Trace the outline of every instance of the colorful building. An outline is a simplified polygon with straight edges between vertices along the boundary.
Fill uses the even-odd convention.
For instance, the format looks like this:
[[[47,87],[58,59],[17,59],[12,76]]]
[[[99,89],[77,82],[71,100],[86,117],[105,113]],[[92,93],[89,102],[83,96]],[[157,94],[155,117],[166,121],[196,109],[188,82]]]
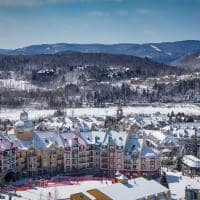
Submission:
[[[32,122],[28,118],[28,114],[24,112],[20,116],[20,121],[16,122],[14,129],[14,134],[1,134],[4,139],[0,142],[5,143],[8,147],[4,148],[9,152],[9,157],[4,158],[13,160],[12,168],[1,167],[6,169],[1,174],[2,181],[4,180],[7,173],[12,172],[17,177],[32,177],[51,176],[61,173],[73,175],[74,174],[92,174],[111,177],[114,177],[117,171],[121,172],[128,177],[132,177],[145,176],[149,177],[158,176],[160,172],[160,155],[158,151],[147,146],[145,140],[137,137],[135,128],[132,128],[130,132],[122,131],[108,131],[103,130],[95,131],[70,131],[65,132],[53,131],[35,131]]]

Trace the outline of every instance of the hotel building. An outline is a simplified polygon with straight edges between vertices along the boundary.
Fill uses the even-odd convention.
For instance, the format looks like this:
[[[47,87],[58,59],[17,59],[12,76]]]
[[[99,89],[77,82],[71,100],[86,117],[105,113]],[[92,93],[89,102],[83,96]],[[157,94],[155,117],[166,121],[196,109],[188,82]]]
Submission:
[[[33,124],[28,118],[28,113],[22,112],[19,121],[15,123],[14,130],[14,134],[1,133],[1,151],[0,158],[1,156],[0,168],[1,182],[3,182],[9,178],[8,173],[12,173],[16,178],[25,177],[33,177],[51,176],[59,174],[78,175],[87,174],[91,174],[110,177],[114,177],[116,172],[119,171],[129,177],[137,177],[141,176],[150,177],[158,176],[160,172],[160,155],[158,151],[147,146],[145,140],[137,137],[136,132],[136,127],[132,127],[131,131],[100,131],[70,131],[65,132],[53,131],[35,131]],[[8,156],[4,156],[4,152],[8,152]]]

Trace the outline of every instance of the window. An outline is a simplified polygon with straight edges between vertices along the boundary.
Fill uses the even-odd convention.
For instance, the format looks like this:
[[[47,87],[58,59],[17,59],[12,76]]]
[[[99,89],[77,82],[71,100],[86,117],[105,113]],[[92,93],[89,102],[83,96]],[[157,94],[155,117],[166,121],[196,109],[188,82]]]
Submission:
[[[144,164],[145,164],[145,159],[141,159],[141,163]]]
[[[117,168],[119,169],[123,168],[121,167],[123,166],[118,164]]]
[[[155,168],[155,159],[151,159],[150,162],[150,170],[154,170]]]
[[[145,170],[145,164],[142,164],[141,166],[142,170]]]
[[[133,170],[137,170],[137,165],[133,165]]]

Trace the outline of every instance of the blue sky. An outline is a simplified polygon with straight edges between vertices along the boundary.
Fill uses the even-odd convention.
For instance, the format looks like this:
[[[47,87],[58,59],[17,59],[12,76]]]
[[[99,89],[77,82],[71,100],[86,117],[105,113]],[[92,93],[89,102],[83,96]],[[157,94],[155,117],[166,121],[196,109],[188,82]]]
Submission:
[[[62,42],[71,43],[139,43],[153,42],[172,41],[190,39],[195,39],[200,40],[200,0],[0,0],[0,48],[13,48],[22,47],[33,44],[54,43]]]

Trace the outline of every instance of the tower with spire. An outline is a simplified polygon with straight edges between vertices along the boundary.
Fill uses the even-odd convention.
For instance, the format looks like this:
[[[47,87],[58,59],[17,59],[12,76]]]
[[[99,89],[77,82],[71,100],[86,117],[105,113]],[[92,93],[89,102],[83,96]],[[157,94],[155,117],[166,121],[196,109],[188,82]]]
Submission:
[[[123,109],[120,101],[119,100],[117,111],[117,121],[120,121],[123,117]]]
[[[33,138],[34,126],[31,120],[28,119],[28,114],[24,109],[22,113],[20,113],[20,120],[15,123],[14,126],[14,130],[17,137],[22,140],[32,140]]]

